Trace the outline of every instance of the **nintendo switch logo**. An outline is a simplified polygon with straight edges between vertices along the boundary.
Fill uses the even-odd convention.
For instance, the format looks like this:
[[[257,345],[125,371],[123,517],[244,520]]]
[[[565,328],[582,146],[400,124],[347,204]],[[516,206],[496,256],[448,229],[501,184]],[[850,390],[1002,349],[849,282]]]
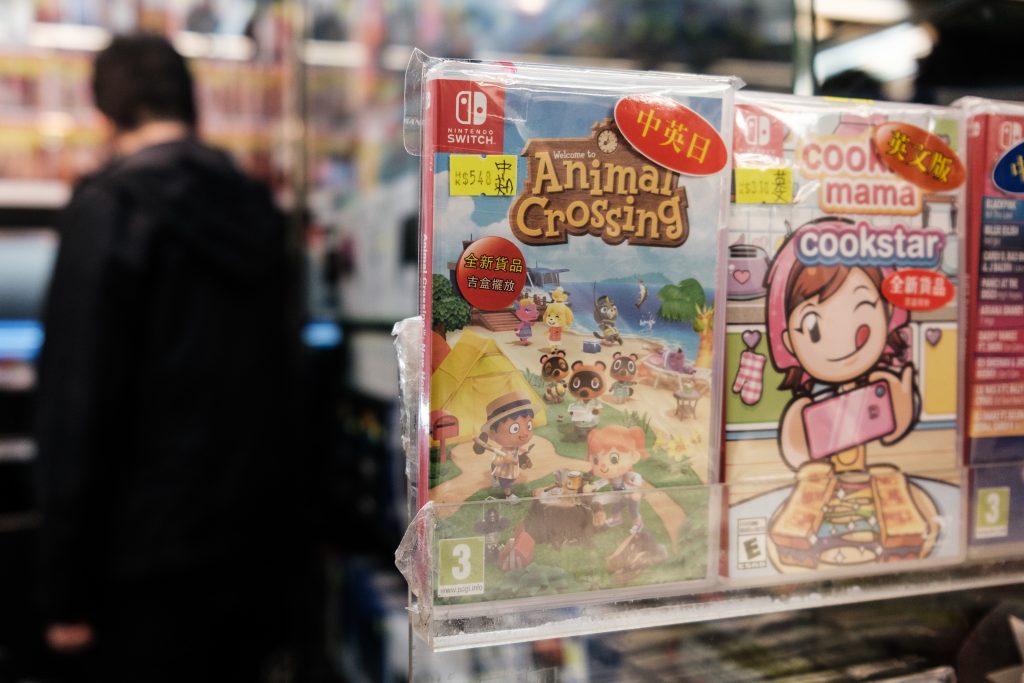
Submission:
[[[483,92],[476,90],[464,90],[457,93],[455,105],[455,115],[457,122],[466,125],[480,126],[486,122],[487,116],[487,99]]]
[[[748,116],[743,123],[747,124],[740,129],[747,144],[751,146],[767,146],[771,141],[771,122],[766,114]]]
[[[437,103],[437,113],[436,150],[440,152],[471,153],[504,153],[504,107],[505,91],[502,86],[495,84],[443,79],[436,82],[436,91],[432,100]]]
[[[748,105],[738,105],[736,109],[735,130],[733,145],[735,153],[742,154],[746,153],[766,155],[778,159],[782,159],[786,130],[783,123],[760,108]]]
[[[1000,124],[998,138],[1001,151],[1011,148],[1017,142],[1024,138],[1024,128],[1019,121],[1005,121]]]

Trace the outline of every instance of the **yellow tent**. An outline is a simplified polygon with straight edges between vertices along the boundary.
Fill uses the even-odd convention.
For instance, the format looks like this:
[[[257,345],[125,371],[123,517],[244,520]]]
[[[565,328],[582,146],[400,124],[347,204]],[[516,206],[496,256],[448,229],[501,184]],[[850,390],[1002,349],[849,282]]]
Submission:
[[[475,437],[486,420],[486,405],[497,397],[513,391],[522,391],[530,398],[535,413],[534,426],[546,425],[545,404],[522,374],[502,351],[493,339],[483,337],[465,329],[459,340],[431,376],[431,411],[441,410],[456,417],[459,422],[457,436],[449,439],[447,443],[462,443]]]

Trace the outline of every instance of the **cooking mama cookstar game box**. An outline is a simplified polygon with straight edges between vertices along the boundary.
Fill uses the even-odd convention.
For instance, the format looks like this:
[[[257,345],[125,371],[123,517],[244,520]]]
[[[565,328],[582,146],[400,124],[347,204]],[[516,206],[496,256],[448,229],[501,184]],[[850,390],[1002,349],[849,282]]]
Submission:
[[[957,428],[959,241],[964,202],[963,118],[957,109],[742,93],[736,105],[734,137],[734,192],[728,237],[724,479],[726,498],[723,572],[737,580],[812,577],[824,571],[864,572],[908,569],[913,562],[955,561],[962,556],[961,490]]]
[[[426,326],[419,496],[436,504],[434,600],[448,604],[531,597],[571,596],[604,589],[651,595],[709,576],[717,558],[717,521],[706,484],[716,480],[720,425],[723,310],[720,257],[727,215],[734,79],[442,60],[426,64],[422,76],[422,158],[423,310]]]

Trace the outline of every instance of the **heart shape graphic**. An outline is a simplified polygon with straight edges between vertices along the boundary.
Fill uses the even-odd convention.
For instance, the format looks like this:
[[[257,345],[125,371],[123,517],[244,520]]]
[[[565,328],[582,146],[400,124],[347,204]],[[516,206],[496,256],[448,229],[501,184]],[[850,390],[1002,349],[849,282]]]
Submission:
[[[942,330],[937,328],[928,328],[925,332],[925,338],[928,343],[933,347],[937,345],[941,339],[942,335]]]
[[[748,349],[754,349],[761,340],[761,332],[756,330],[745,330],[741,336],[744,343]]]
[[[737,269],[732,272],[733,278],[741,285],[746,283],[750,280],[751,274],[749,270]]]

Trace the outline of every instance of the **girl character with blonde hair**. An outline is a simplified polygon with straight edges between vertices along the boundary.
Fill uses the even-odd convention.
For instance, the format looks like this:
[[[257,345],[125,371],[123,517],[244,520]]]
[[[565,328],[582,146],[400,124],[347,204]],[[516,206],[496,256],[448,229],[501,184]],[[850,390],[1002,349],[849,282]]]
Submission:
[[[567,304],[562,301],[555,301],[548,304],[544,313],[544,321],[548,328],[548,338],[550,345],[550,350],[557,350],[561,341],[563,328],[571,326],[574,320],[574,316],[572,311]]]

